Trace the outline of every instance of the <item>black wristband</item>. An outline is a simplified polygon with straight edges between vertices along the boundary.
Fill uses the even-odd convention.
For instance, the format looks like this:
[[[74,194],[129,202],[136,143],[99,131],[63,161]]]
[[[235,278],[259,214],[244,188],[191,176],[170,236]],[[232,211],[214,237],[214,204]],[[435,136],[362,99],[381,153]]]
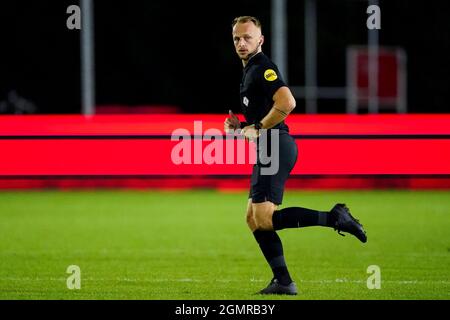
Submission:
[[[240,125],[240,129],[242,129],[247,126],[248,126],[248,123],[246,122],[241,122]]]
[[[255,122],[255,129],[259,130],[262,129],[262,123],[261,122],[257,122],[256,124]]]

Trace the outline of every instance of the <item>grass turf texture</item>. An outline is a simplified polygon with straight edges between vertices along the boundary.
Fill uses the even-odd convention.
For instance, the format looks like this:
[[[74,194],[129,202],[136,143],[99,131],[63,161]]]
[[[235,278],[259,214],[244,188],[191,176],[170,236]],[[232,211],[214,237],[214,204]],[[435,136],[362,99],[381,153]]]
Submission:
[[[337,202],[345,202],[364,225],[368,233],[368,243],[363,244],[350,235],[342,237],[330,228],[312,227],[280,231],[288,267],[300,291],[297,297],[253,295],[269,282],[271,273],[252,235],[248,230],[244,219],[247,193],[223,193],[212,191],[163,192],[145,191],[111,191],[71,192],[46,191],[42,192],[0,192],[0,299],[450,299],[450,192],[411,191],[313,192],[286,191],[283,207],[298,206],[328,210]],[[66,288],[67,268],[70,264],[81,267],[81,290],[70,290]],[[369,290],[365,284],[370,275],[365,271],[369,265],[378,265],[381,269],[381,289]]]

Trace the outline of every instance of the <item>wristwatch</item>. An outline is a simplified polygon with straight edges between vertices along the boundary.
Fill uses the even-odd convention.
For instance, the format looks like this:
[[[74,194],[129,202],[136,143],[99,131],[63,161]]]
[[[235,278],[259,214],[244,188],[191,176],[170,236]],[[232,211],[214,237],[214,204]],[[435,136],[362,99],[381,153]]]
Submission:
[[[254,127],[256,127],[254,128],[258,130],[262,129],[262,125],[263,126],[261,122],[256,122],[258,123],[255,123]]]

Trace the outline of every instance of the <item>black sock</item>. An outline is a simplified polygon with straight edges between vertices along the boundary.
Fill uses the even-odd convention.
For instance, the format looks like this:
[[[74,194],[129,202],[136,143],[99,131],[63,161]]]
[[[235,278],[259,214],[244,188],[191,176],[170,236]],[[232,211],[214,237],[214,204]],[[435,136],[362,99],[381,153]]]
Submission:
[[[296,228],[312,226],[322,226],[333,227],[335,223],[335,219],[328,212],[324,212],[298,207],[291,207],[278,210],[276,210],[273,215],[272,219],[274,230],[280,230],[286,228]]]
[[[285,262],[281,240],[275,231],[267,231],[257,230],[253,232],[254,236],[260,247],[267,261],[272,269],[275,278],[283,285],[289,285],[292,281],[290,276]]]

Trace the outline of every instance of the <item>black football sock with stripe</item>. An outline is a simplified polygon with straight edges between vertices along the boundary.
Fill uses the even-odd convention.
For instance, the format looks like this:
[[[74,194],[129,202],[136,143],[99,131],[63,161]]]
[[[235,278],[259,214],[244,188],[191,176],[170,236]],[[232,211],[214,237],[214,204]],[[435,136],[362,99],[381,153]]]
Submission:
[[[320,226],[333,227],[335,224],[335,218],[328,212],[324,212],[298,207],[290,207],[279,210],[276,210],[273,215],[272,219],[274,230],[281,230],[287,228],[298,228],[312,226]]]
[[[285,285],[289,285],[292,281],[287,268],[284,257],[283,253],[283,249],[281,240],[278,235],[275,231],[267,231],[257,230],[253,232],[254,236],[260,247],[263,254],[270,266],[273,272],[274,276],[280,284]]]

